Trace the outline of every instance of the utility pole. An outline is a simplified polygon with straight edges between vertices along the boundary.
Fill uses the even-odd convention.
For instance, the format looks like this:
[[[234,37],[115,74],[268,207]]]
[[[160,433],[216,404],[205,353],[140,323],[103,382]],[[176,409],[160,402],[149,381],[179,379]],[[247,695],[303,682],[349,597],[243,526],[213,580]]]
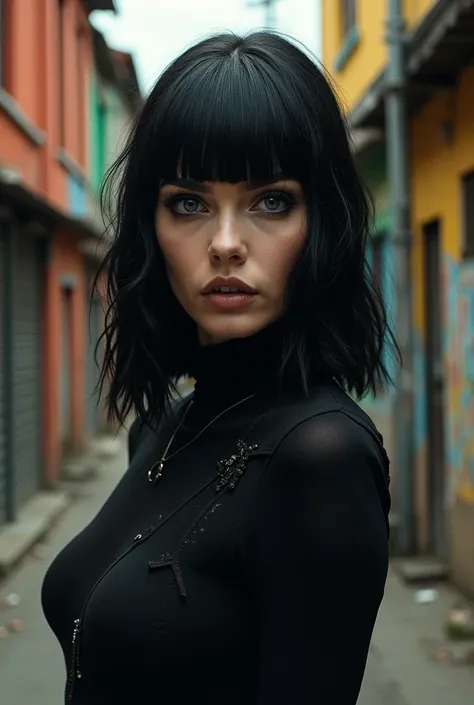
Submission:
[[[405,24],[402,11],[403,0],[387,0],[386,40],[388,45],[388,61],[386,77],[386,93],[385,102],[388,169],[392,216],[391,247],[393,257],[396,292],[396,331],[403,357],[403,368],[397,372],[394,409],[394,466],[396,475],[397,511],[399,522],[397,529],[397,550],[406,556],[413,551],[414,517],[413,506],[414,436],[413,318],[412,299],[411,237],[406,91],[407,83],[405,49]]]
[[[255,8],[260,7],[265,8],[265,26],[268,28],[275,28],[277,20],[276,19],[276,4],[279,0],[253,0],[252,2],[248,2],[247,7],[251,8]]]

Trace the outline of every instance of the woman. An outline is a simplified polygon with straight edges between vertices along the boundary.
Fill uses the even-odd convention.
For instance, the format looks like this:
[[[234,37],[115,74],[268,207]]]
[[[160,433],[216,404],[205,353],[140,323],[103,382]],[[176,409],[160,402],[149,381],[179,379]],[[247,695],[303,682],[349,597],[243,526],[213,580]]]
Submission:
[[[44,581],[43,602],[45,613],[63,649],[69,674],[65,699],[78,705],[158,703],[222,705],[354,705],[358,697],[374,622],[383,594],[387,570],[388,460],[374,425],[346,392],[361,396],[389,378],[381,348],[392,340],[381,304],[369,284],[364,260],[370,211],[353,163],[343,118],[324,74],[296,46],[269,32],[241,38],[229,33],[205,40],[185,53],[166,70],[147,100],[125,151],[110,174],[119,181],[113,243],[104,265],[108,272],[108,309],[105,334],[106,351],[102,380],[110,380],[109,412],[124,423],[132,410],[136,416],[129,437],[130,468],[96,518],[57,558]],[[193,394],[177,400],[175,382],[185,374],[197,379]]]

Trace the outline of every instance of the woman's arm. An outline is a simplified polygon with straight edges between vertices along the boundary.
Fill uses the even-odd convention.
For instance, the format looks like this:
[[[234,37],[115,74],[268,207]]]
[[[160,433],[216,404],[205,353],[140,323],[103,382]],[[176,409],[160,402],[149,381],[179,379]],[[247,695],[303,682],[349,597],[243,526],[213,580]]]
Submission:
[[[303,423],[284,440],[261,481],[257,502],[258,519],[248,546],[250,577],[259,614],[261,674],[259,705],[355,705],[362,682],[371,636],[384,590],[388,566],[387,516],[390,502],[381,447],[365,428],[341,412],[330,412]]]

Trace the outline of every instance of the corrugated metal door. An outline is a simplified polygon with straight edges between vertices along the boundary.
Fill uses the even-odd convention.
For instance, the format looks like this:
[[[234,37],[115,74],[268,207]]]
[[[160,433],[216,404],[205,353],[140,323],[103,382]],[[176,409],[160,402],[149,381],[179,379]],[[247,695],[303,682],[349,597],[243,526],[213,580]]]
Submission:
[[[43,293],[42,288],[42,243],[34,238],[22,233],[15,241],[15,267],[13,277],[12,344],[12,403],[13,429],[12,448],[16,506],[20,505],[33,495],[41,484],[42,469],[41,386],[42,353],[41,314]]]
[[[5,270],[6,248],[5,238],[4,234],[0,231],[0,525],[6,521],[7,517],[7,468],[6,445],[6,420],[5,377],[6,373],[5,366],[5,290]]]
[[[96,389],[99,379],[99,369],[95,359],[95,350],[101,331],[101,309],[100,302],[94,297],[91,304],[87,303],[86,308],[86,344],[87,348],[86,355],[86,425],[87,437],[91,438],[100,431],[100,412],[98,404],[98,397]]]

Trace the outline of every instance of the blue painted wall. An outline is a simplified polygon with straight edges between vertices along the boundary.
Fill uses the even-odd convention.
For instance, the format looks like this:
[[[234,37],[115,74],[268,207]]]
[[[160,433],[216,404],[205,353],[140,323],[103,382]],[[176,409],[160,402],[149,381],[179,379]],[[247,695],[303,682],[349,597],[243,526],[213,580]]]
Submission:
[[[83,183],[82,183],[72,175],[68,175],[68,201],[69,209],[72,215],[78,217],[85,217],[87,213],[87,202],[86,191]]]

